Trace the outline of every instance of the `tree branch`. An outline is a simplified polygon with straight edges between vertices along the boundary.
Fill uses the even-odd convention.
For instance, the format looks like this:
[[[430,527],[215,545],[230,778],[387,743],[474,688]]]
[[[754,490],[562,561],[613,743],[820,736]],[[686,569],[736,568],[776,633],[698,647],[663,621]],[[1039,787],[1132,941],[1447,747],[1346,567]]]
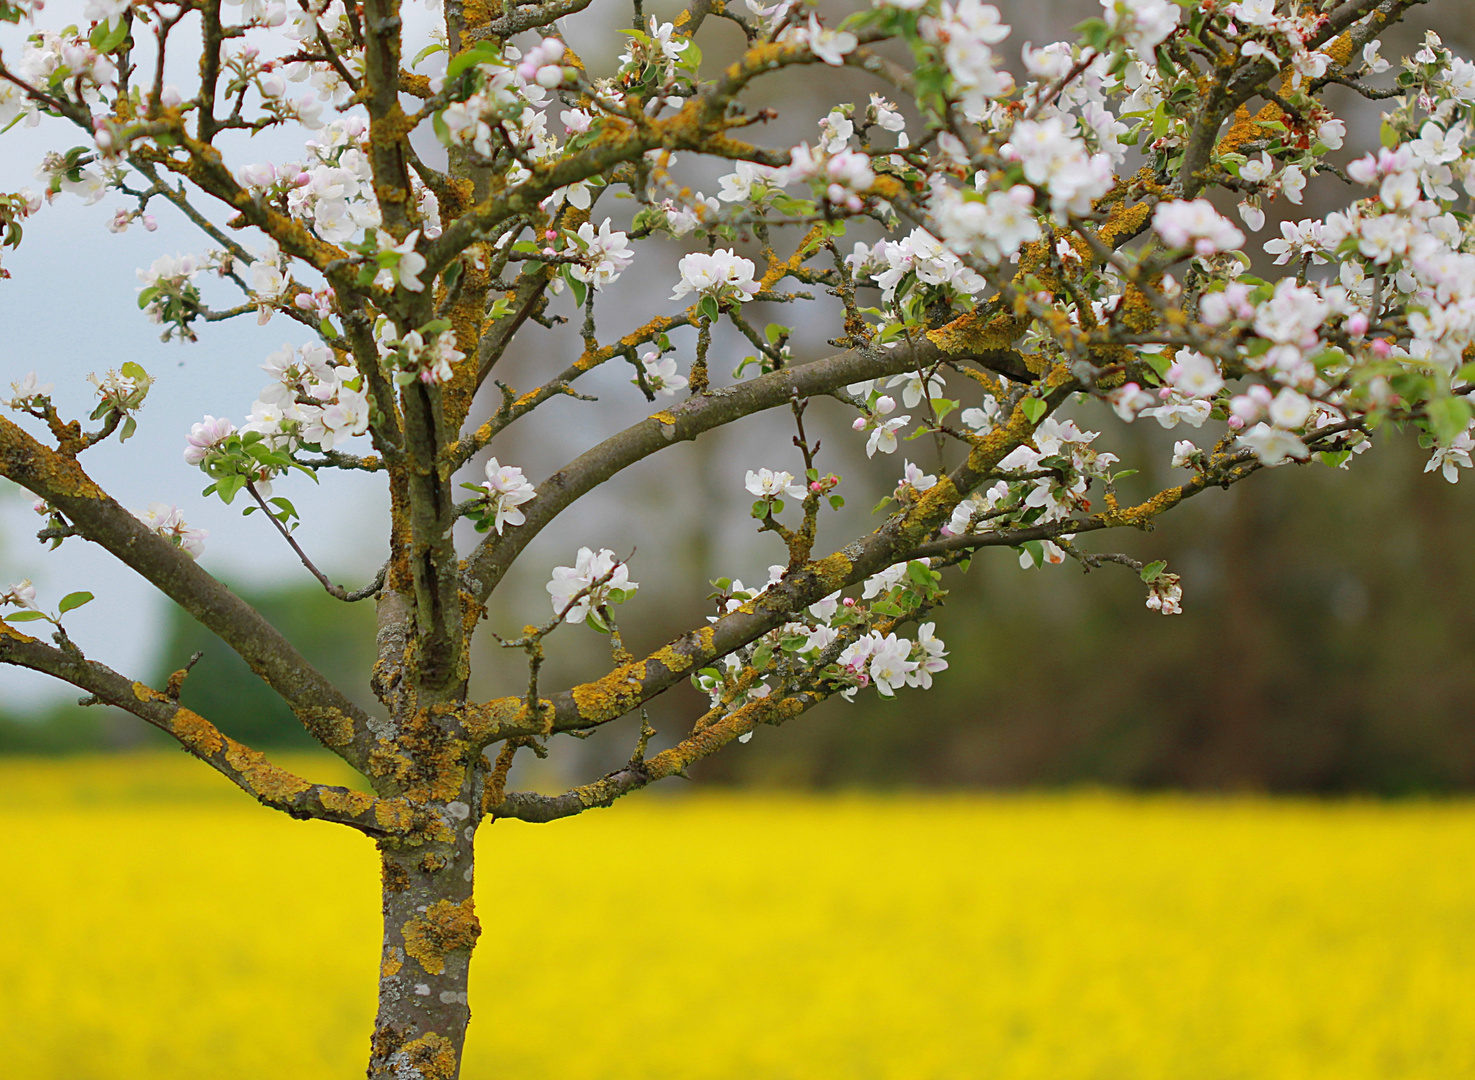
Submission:
[[[569,505],[625,468],[676,443],[693,440],[701,434],[757,412],[787,406],[796,396],[802,399],[854,383],[909,371],[943,361],[970,359],[998,370],[1012,370],[1020,359],[1008,348],[981,349],[948,353],[926,340],[916,343],[902,343],[891,349],[850,350],[812,363],[776,371],[729,388],[719,389],[659,412],[604,441],[537,485],[538,495],[522,507],[527,522],[500,535],[488,534],[466,561],[465,580],[478,601],[484,603],[521,551]]]
[[[413,820],[410,802],[402,798],[383,799],[337,786],[312,783],[274,764],[262,754],[231,739],[205,718],[178,703],[171,695],[130,680],[98,662],[87,660],[74,648],[56,648],[17,631],[0,620],[0,662],[48,674],[90,693],[93,702],[119,707],[169,734],[191,753],[262,804],[301,819],[316,819],[342,823],[374,837],[409,834]],[[182,680],[183,672],[177,672],[171,686]]]
[[[322,676],[272,625],[179,548],[151,531],[93,482],[74,459],[45,447],[8,419],[0,418],[0,472],[61,511],[77,533],[108,550],[221,638],[288,703],[303,725],[325,746],[359,769],[367,762],[367,714]]]

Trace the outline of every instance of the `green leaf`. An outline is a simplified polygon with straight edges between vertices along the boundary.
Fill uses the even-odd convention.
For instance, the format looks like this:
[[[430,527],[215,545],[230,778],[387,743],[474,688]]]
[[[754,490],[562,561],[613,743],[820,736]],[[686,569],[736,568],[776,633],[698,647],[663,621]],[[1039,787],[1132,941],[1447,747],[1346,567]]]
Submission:
[[[1425,407],[1430,430],[1440,445],[1446,446],[1469,426],[1471,414],[1471,405],[1465,397],[1441,397],[1429,401]]]
[[[448,81],[480,63],[502,63],[502,56],[499,49],[488,42],[478,42],[477,44],[463,51],[451,59],[448,63],[445,76]]]
[[[704,295],[698,303],[699,314],[710,322],[716,322],[720,316],[720,308],[716,299],[710,295]]]
[[[119,437],[120,443],[124,442],[134,434],[137,428],[137,422],[135,418],[130,415],[126,417],[121,426]]]
[[[924,564],[915,560],[908,563],[907,568],[907,575],[914,583],[925,588],[930,588],[933,583],[932,572]]]
[[[1044,552],[1043,545],[1037,541],[1027,541],[1021,545],[1024,551],[1028,553],[1032,559],[1032,564],[1034,568],[1041,568],[1044,564]]]
[[[583,307],[588,294],[587,284],[574,277],[565,268],[564,276],[574,296],[576,306]]]
[[[1347,450],[1341,450],[1337,451],[1326,451],[1320,452],[1318,456],[1322,463],[1333,468],[1337,468],[1351,456],[1351,451]]]
[[[1166,561],[1160,560],[1146,564],[1140,572],[1141,580],[1145,583],[1152,583],[1162,574],[1166,567]]]
[[[759,500],[752,503],[751,513],[754,518],[761,520],[766,519],[769,515],[770,508],[769,503],[765,500]]]
[[[446,49],[445,44],[436,42],[429,45],[419,51],[411,61],[411,68],[418,67],[419,63],[428,57]]]
[[[837,511],[843,507],[845,503],[844,498],[837,494],[832,494],[828,496],[828,501],[831,508]]]
[[[1021,407],[1030,423],[1036,425],[1044,415],[1048,408],[1047,404],[1043,399],[1035,397],[1027,397],[1021,403]]]
[[[14,623],[34,621],[47,618],[47,616],[38,611],[33,611],[27,610],[18,612],[8,617],[6,621]]]
[[[588,626],[600,633],[605,634],[610,633],[609,629],[605,624],[598,616],[592,606],[586,616],[585,622]]]
[[[86,591],[77,591],[66,595],[61,600],[58,606],[58,614],[63,614],[80,607],[94,599],[94,595]]]
[[[91,33],[89,41],[95,51],[105,54],[112,52],[121,46],[128,37],[128,26],[121,17],[115,17],[114,21],[97,24]]]
[[[234,498],[244,487],[246,483],[246,477],[238,475],[232,475],[223,478],[217,483],[216,488],[217,493],[225,504],[230,505]]]

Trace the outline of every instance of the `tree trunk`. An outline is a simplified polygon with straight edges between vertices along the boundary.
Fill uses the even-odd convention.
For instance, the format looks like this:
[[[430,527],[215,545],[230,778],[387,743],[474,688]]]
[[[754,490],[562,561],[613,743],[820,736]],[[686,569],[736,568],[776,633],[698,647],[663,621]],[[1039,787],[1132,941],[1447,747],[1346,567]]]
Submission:
[[[457,1080],[470,1013],[467,994],[470,957],[480,930],[473,903],[473,850],[474,822],[467,802],[451,802],[442,809],[445,827],[437,838],[417,845],[380,841],[384,923],[377,1013],[368,1072],[369,1080]]]

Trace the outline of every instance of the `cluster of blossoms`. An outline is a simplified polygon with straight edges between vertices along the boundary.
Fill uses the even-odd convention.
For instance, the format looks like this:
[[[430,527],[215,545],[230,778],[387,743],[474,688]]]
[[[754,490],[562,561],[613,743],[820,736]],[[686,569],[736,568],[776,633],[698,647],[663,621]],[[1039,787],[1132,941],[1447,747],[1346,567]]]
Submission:
[[[629,245],[627,233],[612,230],[610,220],[605,218],[597,231],[590,221],[583,223],[569,238],[564,254],[579,260],[569,267],[569,275],[597,290],[617,280],[622,272],[632,264],[635,256]]]
[[[152,323],[168,326],[162,338],[166,341],[176,336],[182,340],[195,340],[189,324],[202,308],[201,296],[194,280],[201,270],[206,268],[206,261],[192,255],[160,255],[147,270],[137,270],[140,283],[138,303]]]
[[[939,52],[942,63],[950,75],[966,119],[977,123],[985,117],[989,101],[1006,95],[1013,89],[1013,80],[1007,71],[999,71],[992,47],[1008,37],[1011,28],[1002,23],[998,9],[975,0],[960,0],[955,4],[943,0],[936,15],[926,15],[918,22],[922,38]]]
[[[133,511],[134,515],[151,531],[179,547],[192,558],[197,558],[202,554],[208,530],[201,528],[192,528],[184,521],[178,506],[155,501],[148,504],[147,508],[141,511]]]
[[[735,255],[731,249],[719,249],[709,254],[695,252],[683,256],[678,265],[680,279],[672,295],[674,301],[694,292],[701,297],[709,297],[719,302],[730,300],[745,302],[750,300],[758,293],[760,286],[754,279],[755,266],[751,260]]]
[[[1108,153],[1090,153],[1076,131],[1063,118],[1051,116],[1035,121],[1024,120],[1016,124],[1002,152],[1006,158],[1018,162],[1027,181],[1049,193],[1052,207],[1059,215],[1089,213],[1094,201],[1106,193],[1114,182],[1113,159]]]
[[[381,364],[393,370],[393,381],[401,385],[416,381],[429,385],[443,385],[453,378],[455,365],[465,358],[465,354],[457,349],[457,337],[446,320],[438,320],[419,330],[412,330],[396,340],[392,335],[392,325],[384,319],[379,325],[380,336],[377,341]]]
[[[960,298],[974,297],[986,290],[988,284],[982,276],[962,262],[949,246],[918,227],[900,241],[880,240],[873,247],[857,241],[851,255],[846,258],[847,267],[859,278],[867,278],[881,290],[883,300],[891,302],[897,299],[898,291],[913,283]],[[969,233],[957,241],[967,251],[972,251],[977,238]]]
[[[304,448],[326,451],[341,447],[345,440],[366,433],[372,410],[357,370],[324,345],[311,344],[300,347],[285,345],[260,365],[273,379],[261,391],[245,423],[239,429],[229,420],[208,415],[190,429],[183,454],[186,464],[200,468],[217,481],[213,487],[228,501],[248,481],[263,499],[271,496],[273,478],[294,465],[291,455]]]
[[[935,635],[935,623],[920,623],[915,641],[877,626],[911,616],[941,596],[938,573],[923,559],[898,563],[865,580],[859,598],[843,597],[839,590],[805,609],[799,616],[747,646],[724,657],[718,667],[704,668],[693,677],[694,686],[709,695],[713,706],[730,712],[796,681],[829,683],[848,701],[860,690],[873,686],[882,697],[891,697],[900,687],[931,688],[933,675],[948,668],[944,643]],[[785,566],[769,566],[769,582],[758,588],[744,586],[741,580],[718,579],[718,615],[709,617],[710,622],[746,607],[784,580]]]
[[[638,587],[638,583],[629,580],[627,565],[618,559],[610,549],[601,549],[597,552],[582,546],[577,553],[574,567],[558,566],[553,568],[551,581],[546,585],[555,615],[570,623],[597,619],[600,610],[609,605],[623,603]]]
[[[524,524],[526,519],[519,507],[531,500],[537,494],[534,485],[527,481],[520,468],[501,465],[494,456],[488,460],[485,467],[487,480],[478,485],[462,484],[466,488],[476,491],[484,497],[484,503],[467,514],[476,521],[478,532],[493,529],[500,536],[506,525],[517,526]]]

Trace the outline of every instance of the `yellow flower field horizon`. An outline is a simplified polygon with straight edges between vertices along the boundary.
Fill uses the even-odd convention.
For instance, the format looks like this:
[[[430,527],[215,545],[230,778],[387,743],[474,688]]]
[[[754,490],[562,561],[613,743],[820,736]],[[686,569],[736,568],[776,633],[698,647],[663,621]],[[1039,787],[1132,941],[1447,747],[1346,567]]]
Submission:
[[[1205,799],[1085,793],[995,796],[729,794],[687,789],[677,798],[649,794],[551,826],[498,822],[479,836],[477,902],[484,933],[473,962],[466,1080],[943,1080],[1449,1080],[1475,1076],[1475,803]],[[32,1080],[325,1080],[362,1076],[372,1015],[379,932],[377,865],[371,842],[340,827],[294,821],[256,806],[183,754],[71,761],[0,760],[0,834],[7,840],[0,880],[0,1030],[7,1074]],[[342,781],[328,760],[300,764],[316,779]]]

